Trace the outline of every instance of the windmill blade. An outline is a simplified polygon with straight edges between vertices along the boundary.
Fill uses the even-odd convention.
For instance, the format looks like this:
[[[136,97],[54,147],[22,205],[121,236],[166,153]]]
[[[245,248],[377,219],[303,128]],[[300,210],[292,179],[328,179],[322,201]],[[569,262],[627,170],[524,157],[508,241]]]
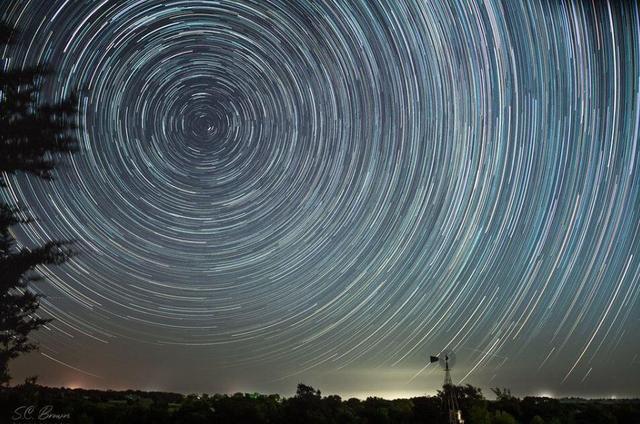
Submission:
[[[430,363],[434,363],[439,361],[439,357],[435,356],[430,356]]]
[[[444,349],[438,357],[440,365],[443,369],[447,367],[447,363],[449,368],[453,368],[455,364],[456,360],[456,356],[454,352],[450,349]]]

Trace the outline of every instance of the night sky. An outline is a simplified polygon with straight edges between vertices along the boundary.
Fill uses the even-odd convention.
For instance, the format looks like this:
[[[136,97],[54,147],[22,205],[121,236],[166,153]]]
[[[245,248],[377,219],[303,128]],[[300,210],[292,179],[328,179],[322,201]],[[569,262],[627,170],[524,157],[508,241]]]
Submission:
[[[640,7],[636,1],[333,1],[149,1],[1,0],[0,17],[22,29],[13,46],[2,52],[4,67],[49,62],[58,72],[44,87],[42,100],[56,100],[80,88],[80,152],[62,158],[53,184],[22,175],[11,177],[4,197],[40,220],[15,231],[17,239],[27,247],[53,239],[75,239],[78,255],[63,266],[40,269],[48,279],[35,287],[43,294],[42,315],[56,319],[38,333],[41,349],[13,363],[15,382],[37,373],[40,383],[59,386],[203,392],[256,391],[291,395],[299,381],[342,396],[407,396],[435,393],[444,375],[427,357],[449,347],[458,353],[452,379],[482,387],[510,387],[516,395],[640,396]]]

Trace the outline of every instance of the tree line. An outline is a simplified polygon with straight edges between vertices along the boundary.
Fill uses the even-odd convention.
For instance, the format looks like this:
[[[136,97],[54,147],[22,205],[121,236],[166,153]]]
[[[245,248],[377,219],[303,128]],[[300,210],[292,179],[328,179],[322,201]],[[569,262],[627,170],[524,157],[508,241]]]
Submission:
[[[75,152],[79,143],[74,132],[76,128],[77,96],[73,92],[56,101],[48,101],[42,98],[43,85],[53,72],[46,65],[11,68],[4,66],[0,70],[0,191],[0,248],[0,386],[10,382],[9,362],[21,354],[34,350],[37,346],[30,338],[31,333],[46,324],[49,320],[40,316],[39,311],[41,295],[34,287],[41,278],[36,271],[38,266],[57,265],[68,259],[72,253],[69,242],[52,240],[40,246],[30,247],[18,246],[11,229],[18,225],[27,225],[37,218],[29,216],[26,210],[8,202],[7,180],[16,174],[21,173],[49,181],[53,180],[53,171],[62,155]],[[0,50],[7,48],[16,39],[17,31],[6,23],[0,23]]]
[[[321,392],[310,386],[299,384],[295,395],[287,398],[276,394],[269,395],[244,393],[207,395],[184,395],[173,393],[130,391],[108,391],[41,387],[30,382],[19,386],[0,390],[0,411],[6,411],[7,418],[21,414],[23,406],[33,405],[36,414],[48,407],[50,412],[65,417],[61,422],[76,424],[110,424],[127,423],[140,424],[217,423],[260,424],[274,423],[297,424],[389,424],[393,423],[412,424],[447,424],[446,387],[435,396],[429,396],[390,400],[373,397],[362,400],[353,398],[345,400],[336,395],[322,396]],[[640,400],[607,400],[555,399],[535,397],[516,398],[506,390],[493,389],[497,400],[487,400],[478,388],[469,385],[456,387],[465,424],[592,424],[640,423]]]

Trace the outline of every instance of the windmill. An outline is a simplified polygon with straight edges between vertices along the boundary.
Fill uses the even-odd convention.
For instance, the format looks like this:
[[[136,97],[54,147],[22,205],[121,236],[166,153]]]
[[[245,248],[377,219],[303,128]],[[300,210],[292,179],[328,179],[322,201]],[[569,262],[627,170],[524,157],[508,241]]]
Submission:
[[[464,423],[461,412],[459,408],[457,396],[455,387],[452,382],[450,371],[453,366],[454,366],[456,357],[453,351],[449,349],[446,349],[437,356],[430,356],[430,363],[438,362],[441,368],[445,370],[445,375],[443,387],[443,393],[447,401],[448,415],[448,420],[449,424],[462,424]]]

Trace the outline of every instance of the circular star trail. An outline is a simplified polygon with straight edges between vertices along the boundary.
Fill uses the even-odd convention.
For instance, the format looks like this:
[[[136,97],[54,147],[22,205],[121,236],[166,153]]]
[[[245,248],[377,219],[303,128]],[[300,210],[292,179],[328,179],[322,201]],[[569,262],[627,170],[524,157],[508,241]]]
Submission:
[[[365,392],[379,378],[379,389],[431,390],[440,383],[438,370],[425,367],[427,355],[452,347],[460,358],[453,379],[481,385],[502,384],[523,392],[618,390],[637,395],[633,382],[639,375],[640,200],[639,145],[640,115],[640,13],[636,2],[369,1],[365,2],[83,1],[3,1],[2,17],[22,30],[3,55],[7,67],[49,62],[58,72],[44,87],[43,99],[60,99],[76,88],[80,91],[80,152],[61,159],[54,184],[15,175],[3,196],[40,220],[15,232],[25,246],[51,239],[75,239],[78,255],[62,267],[41,269],[48,279],[36,288],[46,295],[42,313],[55,319],[40,336],[43,352],[29,363],[47,365],[61,384],[79,378],[90,386],[149,385],[189,389],[208,377],[208,390],[231,390],[235,384],[283,384],[275,389],[287,392],[290,381],[328,374],[323,387]],[[630,370],[616,382],[606,374],[612,361]],[[171,361],[176,374],[161,380]]]

